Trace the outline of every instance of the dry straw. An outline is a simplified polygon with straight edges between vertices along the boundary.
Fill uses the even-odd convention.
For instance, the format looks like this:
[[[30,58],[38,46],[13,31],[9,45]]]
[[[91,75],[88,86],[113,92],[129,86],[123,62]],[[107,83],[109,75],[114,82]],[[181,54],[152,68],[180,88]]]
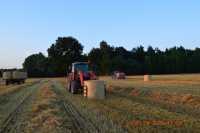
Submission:
[[[152,78],[151,75],[144,75],[144,81],[146,82],[151,81]]]

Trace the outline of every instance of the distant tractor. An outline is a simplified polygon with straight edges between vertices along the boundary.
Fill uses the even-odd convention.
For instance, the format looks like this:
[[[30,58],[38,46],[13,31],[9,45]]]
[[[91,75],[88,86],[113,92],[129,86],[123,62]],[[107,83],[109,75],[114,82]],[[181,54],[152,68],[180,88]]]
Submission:
[[[126,74],[123,72],[118,71],[114,71],[112,75],[112,79],[126,79]]]
[[[9,70],[11,71],[7,71],[3,72],[3,80],[4,80],[6,85],[13,84],[18,83],[16,84],[21,84],[25,83],[25,81],[27,78],[27,74],[28,73],[17,70]]]

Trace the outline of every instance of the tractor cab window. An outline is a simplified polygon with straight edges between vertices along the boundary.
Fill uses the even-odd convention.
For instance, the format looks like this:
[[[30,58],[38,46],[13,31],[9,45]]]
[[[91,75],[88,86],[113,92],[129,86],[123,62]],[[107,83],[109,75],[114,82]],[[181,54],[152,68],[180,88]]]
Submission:
[[[75,64],[74,66],[74,70],[85,72],[88,72],[88,68],[89,70],[88,65],[89,64]]]

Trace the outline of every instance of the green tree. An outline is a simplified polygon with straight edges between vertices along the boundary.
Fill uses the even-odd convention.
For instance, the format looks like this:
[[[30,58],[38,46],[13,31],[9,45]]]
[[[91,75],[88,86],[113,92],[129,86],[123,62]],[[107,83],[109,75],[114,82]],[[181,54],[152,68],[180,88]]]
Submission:
[[[68,70],[67,68],[74,62],[76,61],[80,61],[85,59],[83,55],[82,54],[83,50],[83,46],[80,44],[78,40],[72,37],[58,37],[58,38],[54,44],[52,44],[52,45],[48,50],[49,65],[51,66],[51,70],[55,76],[63,76],[67,74]]]
[[[106,41],[101,41],[103,42],[100,42],[101,58],[100,69],[102,73],[102,74],[106,74],[106,75],[110,74],[112,65],[112,60],[113,52],[114,48],[109,45],[108,45]]]
[[[47,64],[47,58],[41,53],[37,54],[35,54],[31,55],[25,59],[24,63],[23,64],[24,69],[28,72],[28,76],[31,77],[42,77],[46,76]]]
[[[146,53],[145,60],[145,64],[147,67],[147,73],[152,74],[150,73],[154,73],[154,69],[155,65],[154,67],[155,63],[155,51],[152,46],[149,46]]]
[[[142,46],[140,46],[136,48],[133,48],[131,52],[132,54],[132,58],[137,61],[140,65],[141,68],[138,70],[138,74],[142,74],[147,73],[147,69],[146,71],[147,67],[146,65],[145,67],[145,58],[146,54],[144,50],[144,47]]]
[[[88,57],[88,61],[89,59],[91,66],[92,64],[92,70],[99,74],[101,74],[100,65],[101,67],[101,58],[102,56],[100,48],[94,48],[89,52]]]

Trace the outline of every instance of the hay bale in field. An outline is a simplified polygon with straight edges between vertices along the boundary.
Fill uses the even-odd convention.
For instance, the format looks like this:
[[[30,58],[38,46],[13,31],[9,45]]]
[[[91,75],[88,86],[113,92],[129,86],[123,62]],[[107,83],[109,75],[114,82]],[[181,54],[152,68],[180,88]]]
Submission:
[[[144,75],[144,81],[146,82],[151,81],[152,77],[151,75]]]
[[[84,85],[86,86],[84,90],[84,96],[90,99],[105,99],[105,91],[106,93],[105,87],[105,83],[104,81],[96,80],[91,80],[87,81],[84,81]]]

